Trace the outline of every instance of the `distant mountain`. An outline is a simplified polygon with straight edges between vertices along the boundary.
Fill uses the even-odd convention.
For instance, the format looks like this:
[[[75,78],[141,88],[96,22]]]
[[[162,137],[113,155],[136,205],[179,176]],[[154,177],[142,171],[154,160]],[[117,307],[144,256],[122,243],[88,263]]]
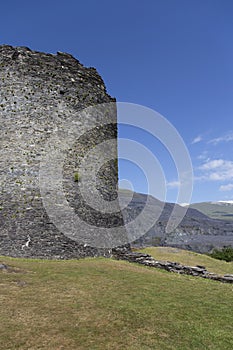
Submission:
[[[137,217],[143,209],[147,200],[149,203],[147,213],[147,217],[143,220],[149,220],[157,215],[158,210],[162,210],[162,212],[158,219],[148,231],[147,233],[133,242],[133,246],[139,247],[152,246],[172,246],[190,250],[202,253],[211,251],[214,248],[221,248],[227,245],[231,245],[233,248],[233,221],[215,219],[210,217],[193,207],[188,208],[185,216],[180,224],[173,230],[169,233],[166,233],[166,227],[174,207],[174,203],[164,203],[153,197],[145,194],[134,193],[130,191],[122,190],[119,195],[121,204],[128,203],[127,209],[123,211],[123,215],[126,222],[129,222]],[[225,208],[225,205],[215,204],[219,208]],[[183,207],[177,206],[181,209]]]
[[[204,202],[192,204],[188,207],[191,208],[196,209],[208,216],[212,218],[224,220],[233,220],[233,201],[220,201],[218,202]]]

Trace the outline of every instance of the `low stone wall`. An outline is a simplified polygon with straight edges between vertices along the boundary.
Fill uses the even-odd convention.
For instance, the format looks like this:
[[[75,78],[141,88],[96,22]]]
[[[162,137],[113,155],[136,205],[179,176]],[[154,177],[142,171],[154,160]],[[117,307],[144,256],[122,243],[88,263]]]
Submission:
[[[175,262],[163,261],[158,261],[148,254],[144,254],[139,252],[132,252],[128,250],[124,249],[115,249],[113,253],[113,257],[118,260],[126,260],[130,262],[138,263],[146,266],[153,267],[166,270],[166,271],[200,277],[213,280],[219,281],[225,283],[233,283],[233,274],[227,274],[223,276],[214,273],[208,272],[204,266],[186,266]]]

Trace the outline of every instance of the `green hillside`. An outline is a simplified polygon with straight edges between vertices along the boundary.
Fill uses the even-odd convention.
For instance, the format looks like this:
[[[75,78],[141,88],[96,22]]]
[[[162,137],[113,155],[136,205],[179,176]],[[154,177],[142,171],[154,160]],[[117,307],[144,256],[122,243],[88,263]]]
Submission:
[[[25,350],[57,350],[61,349],[80,350],[100,350],[167,349],[233,349],[233,317],[232,308],[233,298],[232,285],[217,282],[183,275],[179,275],[126,262],[100,258],[65,261],[53,261],[13,259],[2,257],[0,261],[11,266],[11,270],[5,271],[0,271],[1,290],[0,329],[0,350],[16,349]],[[219,270],[227,272],[232,268],[232,264],[226,265],[222,261],[217,261],[215,267],[219,266]],[[199,263],[198,255],[194,263]]]
[[[217,202],[202,202],[200,203],[195,203],[190,205],[189,207],[198,210],[206,215],[211,217],[212,218],[224,220],[233,220],[233,204],[231,203]]]

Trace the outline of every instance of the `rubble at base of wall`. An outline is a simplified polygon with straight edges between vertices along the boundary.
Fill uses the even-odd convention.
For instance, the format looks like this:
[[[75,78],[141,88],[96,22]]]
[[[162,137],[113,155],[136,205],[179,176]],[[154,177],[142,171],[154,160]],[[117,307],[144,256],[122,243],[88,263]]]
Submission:
[[[129,262],[137,263],[142,265],[161,269],[172,272],[194,276],[201,277],[207,279],[215,280],[220,282],[227,283],[233,283],[233,274],[227,274],[222,276],[211,272],[207,271],[205,267],[200,265],[194,266],[187,266],[180,264],[176,262],[164,261],[158,261],[148,254],[144,254],[139,252],[132,252],[125,250],[120,249],[116,249],[113,253],[113,257],[118,260],[125,260]]]

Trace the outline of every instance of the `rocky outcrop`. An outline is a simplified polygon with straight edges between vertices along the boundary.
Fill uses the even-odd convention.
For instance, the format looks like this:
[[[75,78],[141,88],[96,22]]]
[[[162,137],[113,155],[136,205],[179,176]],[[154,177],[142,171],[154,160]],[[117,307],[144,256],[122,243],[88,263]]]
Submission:
[[[195,209],[189,208],[180,224],[170,232],[166,232],[166,227],[174,207],[174,203],[164,203],[150,196],[150,205],[147,209],[151,217],[156,217],[159,208],[161,208],[161,214],[149,231],[131,244],[137,248],[149,246],[170,246],[195,251],[199,253],[204,253],[209,252],[214,248],[222,248],[229,245],[233,247],[233,222],[214,219],[207,216]],[[132,200],[129,204],[127,214],[126,220],[132,220],[142,211],[147,201],[147,195],[145,194],[134,193]],[[121,193],[122,200],[126,201],[133,195],[129,195],[127,191]]]
[[[202,278],[214,280],[225,283],[233,283],[233,274],[229,274],[222,276],[212,273],[208,272],[204,266],[186,266],[175,262],[163,261],[158,261],[148,254],[144,254],[139,252],[133,252],[128,250],[122,249],[115,249],[113,256],[116,259],[120,260],[124,260],[135,263],[141,264],[145,266],[157,268],[176,273],[189,275],[197,277],[202,277]]]
[[[116,139],[117,134],[116,111],[114,107],[103,109],[103,113],[97,116],[89,114],[82,115],[78,113],[89,106],[93,106],[116,101],[107,94],[103,80],[94,68],[86,68],[77,60],[69,54],[60,52],[55,55],[33,51],[25,47],[14,47],[5,45],[0,47],[0,113],[1,135],[0,176],[1,191],[0,196],[0,255],[8,255],[16,257],[32,257],[55,258],[61,259],[103,255],[110,256],[111,250],[103,248],[93,248],[71,239],[60,232],[48,216],[43,206],[39,183],[39,170],[41,158],[46,154],[45,146],[49,141],[52,134],[56,129],[62,143],[64,139],[68,139],[73,125],[77,126],[80,136],[71,149],[66,150],[63,171],[63,188],[67,200],[76,213],[85,221],[93,225],[93,235],[95,226],[108,225],[116,225],[121,218],[117,217],[103,216],[96,211],[88,207],[80,194],[79,185],[75,177],[75,172],[86,153],[96,145],[107,139]],[[97,184],[98,189],[106,200],[116,199],[117,165],[114,160],[100,169]],[[93,119],[97,117],[101,126],[92,128],[86,132]],[[70,121],[70,128],[64,129],[64,124]],[[115,158],[117,158],[117,148],[115,147]]]

